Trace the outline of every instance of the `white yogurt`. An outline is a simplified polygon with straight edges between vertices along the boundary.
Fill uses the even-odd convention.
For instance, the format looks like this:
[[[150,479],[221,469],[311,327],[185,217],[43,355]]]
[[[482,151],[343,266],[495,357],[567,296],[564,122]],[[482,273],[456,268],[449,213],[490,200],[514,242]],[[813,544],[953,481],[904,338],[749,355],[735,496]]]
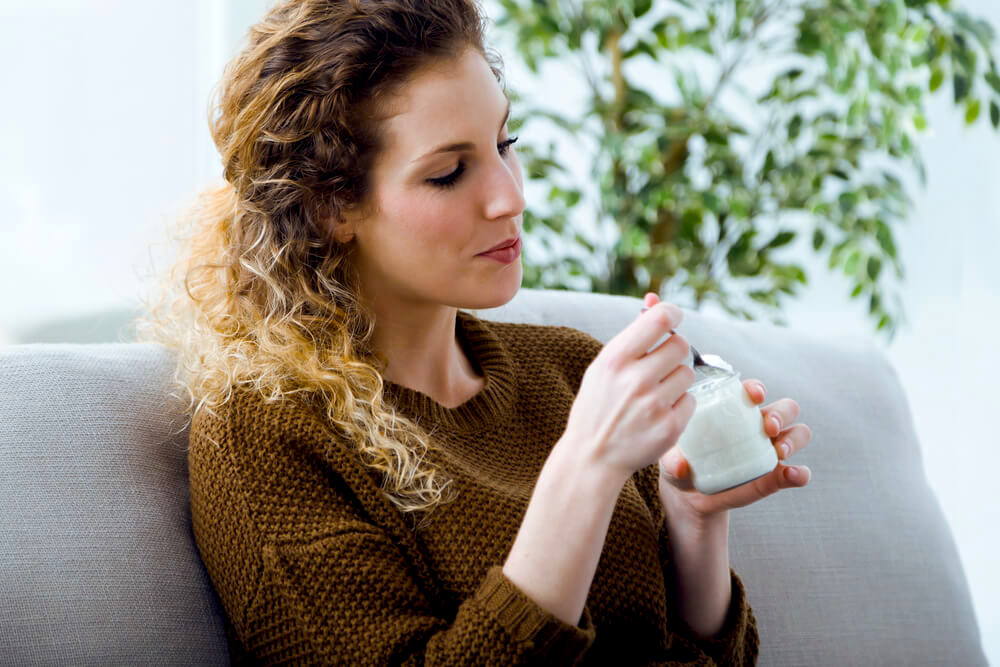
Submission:
[[[697,367],[698,378],[688,391],[696,400],[696,410],[677,443],[690,465],[695,489],[706,494],[714,494],[750,481],[773,470],[779,461],[771,439],[765,433],[760,409],[750,399],[740,379],[739,373],[718,369]]]

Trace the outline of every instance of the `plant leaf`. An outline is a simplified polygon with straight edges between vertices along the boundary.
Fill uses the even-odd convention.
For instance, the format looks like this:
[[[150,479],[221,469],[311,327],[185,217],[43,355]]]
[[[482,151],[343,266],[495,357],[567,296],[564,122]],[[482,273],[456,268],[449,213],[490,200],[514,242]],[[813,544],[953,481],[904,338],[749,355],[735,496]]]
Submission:
[[[935,68],[932,72],[929,83],[929,90],[934,93],[942,85],[945,76],[943,71],[939,68]]]
[[[979,99],[971,98],[966,106],[965,122],[971,125],[977,120],[980,114],[981,107]]]
[[[784,230],[780,232],[763,247],[764,250],[777,248],[788,244],[795,238],[796,234],[794,231],[788,230]]]
[[[882,267],[882,260],[875,256],[872,256],[868,258],[866,269],[868,277],[873,281],[877,280]]]
[[[1000,76],[994,71],[990,71],[985,74],[985,80],[996,93],[1000,95]]]
[[[969,91],[969,79],[963,75],[959,74],[955,74],[953,78],[953,88],[954,102],[957,104],[963,100],[967,95]]]

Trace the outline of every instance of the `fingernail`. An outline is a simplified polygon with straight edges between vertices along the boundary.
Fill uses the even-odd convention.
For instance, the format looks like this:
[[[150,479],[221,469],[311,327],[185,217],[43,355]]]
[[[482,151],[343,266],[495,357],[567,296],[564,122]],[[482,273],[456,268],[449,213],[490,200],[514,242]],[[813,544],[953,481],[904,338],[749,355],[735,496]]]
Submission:
[[[771,420],[775,425],[776,428],[779,433],[781,429],[781,423],[780,419],[776,416],[771,416]]]
[[[786,442],[781,444],[780,448],[781,454],[782,459],[786,458],[790,452],[790,445]]]
[[[787,467],[785,474],[787,479],[791,481],[795,481],[800,477],[800,472],[794,467]]]

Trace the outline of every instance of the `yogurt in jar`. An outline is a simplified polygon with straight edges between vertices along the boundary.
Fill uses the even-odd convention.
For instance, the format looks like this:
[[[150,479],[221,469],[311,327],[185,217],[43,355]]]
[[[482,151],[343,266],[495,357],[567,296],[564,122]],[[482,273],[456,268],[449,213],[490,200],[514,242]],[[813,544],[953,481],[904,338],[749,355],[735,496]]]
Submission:
[[[696,410],[676,443],[690,464],[694,487],[703,494],[714,494],[745,483],[770,472],[778,463],[776,451],[764,428],[760,408],[752,402],[743,385],[738,372],[710,366],[697,366],[697,380],[687,391],[696,399]]]

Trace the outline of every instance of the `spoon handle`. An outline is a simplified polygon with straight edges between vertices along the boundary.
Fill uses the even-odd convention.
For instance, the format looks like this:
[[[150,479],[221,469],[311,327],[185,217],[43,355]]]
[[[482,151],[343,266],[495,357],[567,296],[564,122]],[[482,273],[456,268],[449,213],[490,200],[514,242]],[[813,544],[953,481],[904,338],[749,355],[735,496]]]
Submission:
[[[694,346],[689,343],[689,347],[693,356],[693,366],[709,366],[709,364],[703,360],[700,354]],[[640,314],[645,312],[650,309],[644,306],[641,310]],[[670,332],[672,334],[677,333],[671,329]]]

